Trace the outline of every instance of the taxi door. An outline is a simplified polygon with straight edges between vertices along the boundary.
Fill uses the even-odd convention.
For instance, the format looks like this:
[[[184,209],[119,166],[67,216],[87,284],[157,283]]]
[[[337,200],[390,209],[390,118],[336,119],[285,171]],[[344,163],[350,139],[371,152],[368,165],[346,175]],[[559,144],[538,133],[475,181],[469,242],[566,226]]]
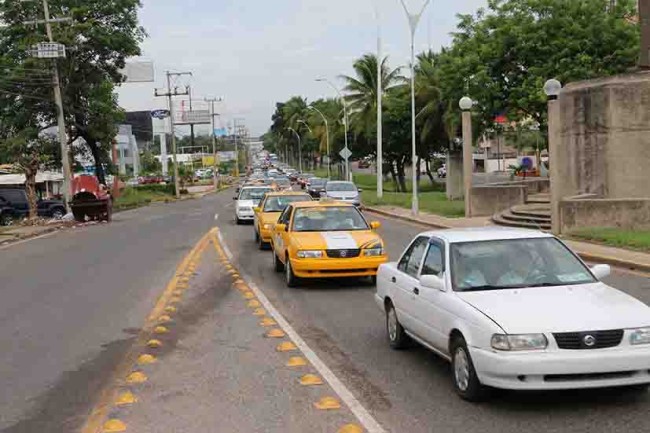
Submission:
[[[275,253],[279,257],[282,262],[285,258],[284,252],[288,243],[289,231],[289,226],[291,221],[291,217],[293,212],[293,206],[288,206],[281,215],[278,220],[278,224],[275,225],[273,232],[273,248]],[[286,230],[278,230],[277,226],[280,224],[285,225]]]

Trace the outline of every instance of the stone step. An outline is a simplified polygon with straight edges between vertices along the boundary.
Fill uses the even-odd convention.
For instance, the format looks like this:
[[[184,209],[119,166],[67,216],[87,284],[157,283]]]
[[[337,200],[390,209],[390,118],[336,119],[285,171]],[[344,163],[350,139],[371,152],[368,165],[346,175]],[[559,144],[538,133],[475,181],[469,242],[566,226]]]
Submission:
[[[550,220],[551,216],[551,210],[549,205],[537,204],[529,204],[527,205],[517,205],[510,208],[510,212],[514,215],[531,217],[538,218],[544,218]]]
[[[502,218],[509,221],[522,222],[530,222],[544,224],[550,224],[551,221],[550,217],[543,216],[541,217],[535,216],[514,214],[514,213],[507,211],[500,213],[500,215]]]
[[[540,194],[532,194],[527,197],[526,203],[529,204],[550,204],[550,194],[547,194],[544,193]]]
[[[491,218],[493,222],[498,225],[513,227],[524,228],[539,230],[550,231],[551,229],[551,225],[550,221],[538,221],[530,220],[523,218],[518,218],[514,215],[510,214],[509,211],[506,211],[495,215]]]

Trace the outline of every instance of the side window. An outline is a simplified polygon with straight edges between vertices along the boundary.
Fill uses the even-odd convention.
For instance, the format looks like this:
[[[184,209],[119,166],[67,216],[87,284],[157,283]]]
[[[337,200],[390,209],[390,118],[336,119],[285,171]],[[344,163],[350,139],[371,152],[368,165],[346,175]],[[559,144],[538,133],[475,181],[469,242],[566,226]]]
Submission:
[[[422,236],[415,239],[411,245],[404,254],[398,264],[398,269],[403,272],[417,278],[419,266],[426,250],[428,243],[428,238]]]
[[[279,219],[280,224],[284,224],[288,225],[290,221],[291,217],[291,213],[293,208],[289,205],[282,214]]]
[[[439,276],[444,270],[444,260],[443,245],[436,243],[430,243],[430,246],[423,264],[422,271],[422,275],[434,275]]]

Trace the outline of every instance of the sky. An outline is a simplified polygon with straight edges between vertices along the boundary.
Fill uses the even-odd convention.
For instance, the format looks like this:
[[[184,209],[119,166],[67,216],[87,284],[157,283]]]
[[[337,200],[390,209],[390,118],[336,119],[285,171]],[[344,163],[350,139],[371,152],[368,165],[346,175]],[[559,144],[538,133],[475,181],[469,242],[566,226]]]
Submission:
[[[383,55],[388,56],[391,67],[406,66],[410,59],[410,32],[406,16],[399,0],[143,0],[139,18],[149,37],[143,42],[143,60],[154,61],[155,83],[125,83],[119,90],[120,105],[128,111],[167,108],[166,98],[154,97],[154,88],[165,88],[165,71],[192,71],[192,77],[182,78],[177,85],[191,85],[195,109],[206,109],[205,98],[218,97],[224,100],[216,105],[217,127],[230,127],[234,118],[248,127],[253,137],[268,131],[276,104],[297,95],[307,97],[308,101],[335,96],[334,90],[325,83],[314,81],[319,77],[326,77],[342,88],[341,74],[353,74],[351,63],[365,53],[377,53],[377,23],[372,2],[379,8]],[[472,13],[486,5],[487,0],[433,0],[426,10],[418,27],[415,42],[416,52],[449,45],[458,20],[456,14]],[[404,0],[411,11],[420,10],[425,0]],[[197,133],[209,133],[209,127],[197,127]],[[177,104],[185,97],[177,97]]]

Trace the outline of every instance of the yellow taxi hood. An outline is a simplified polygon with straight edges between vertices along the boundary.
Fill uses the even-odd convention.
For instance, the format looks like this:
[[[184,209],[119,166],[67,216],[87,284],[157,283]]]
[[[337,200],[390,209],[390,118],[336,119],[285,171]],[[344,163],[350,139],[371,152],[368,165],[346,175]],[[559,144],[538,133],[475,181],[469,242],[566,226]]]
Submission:
[[[369,244],[381,240],[378,234],[369,230],[361,231],[344,231],[322,232],[292,232],[292,238],[296,244],[297,248],[305,250],[347,249],[356,249],[365,247]]]
[[[264,213],[260,213],[260,219],[263,225],[264,224],[275,224],[281,214],[281,212],[262,212]]]

